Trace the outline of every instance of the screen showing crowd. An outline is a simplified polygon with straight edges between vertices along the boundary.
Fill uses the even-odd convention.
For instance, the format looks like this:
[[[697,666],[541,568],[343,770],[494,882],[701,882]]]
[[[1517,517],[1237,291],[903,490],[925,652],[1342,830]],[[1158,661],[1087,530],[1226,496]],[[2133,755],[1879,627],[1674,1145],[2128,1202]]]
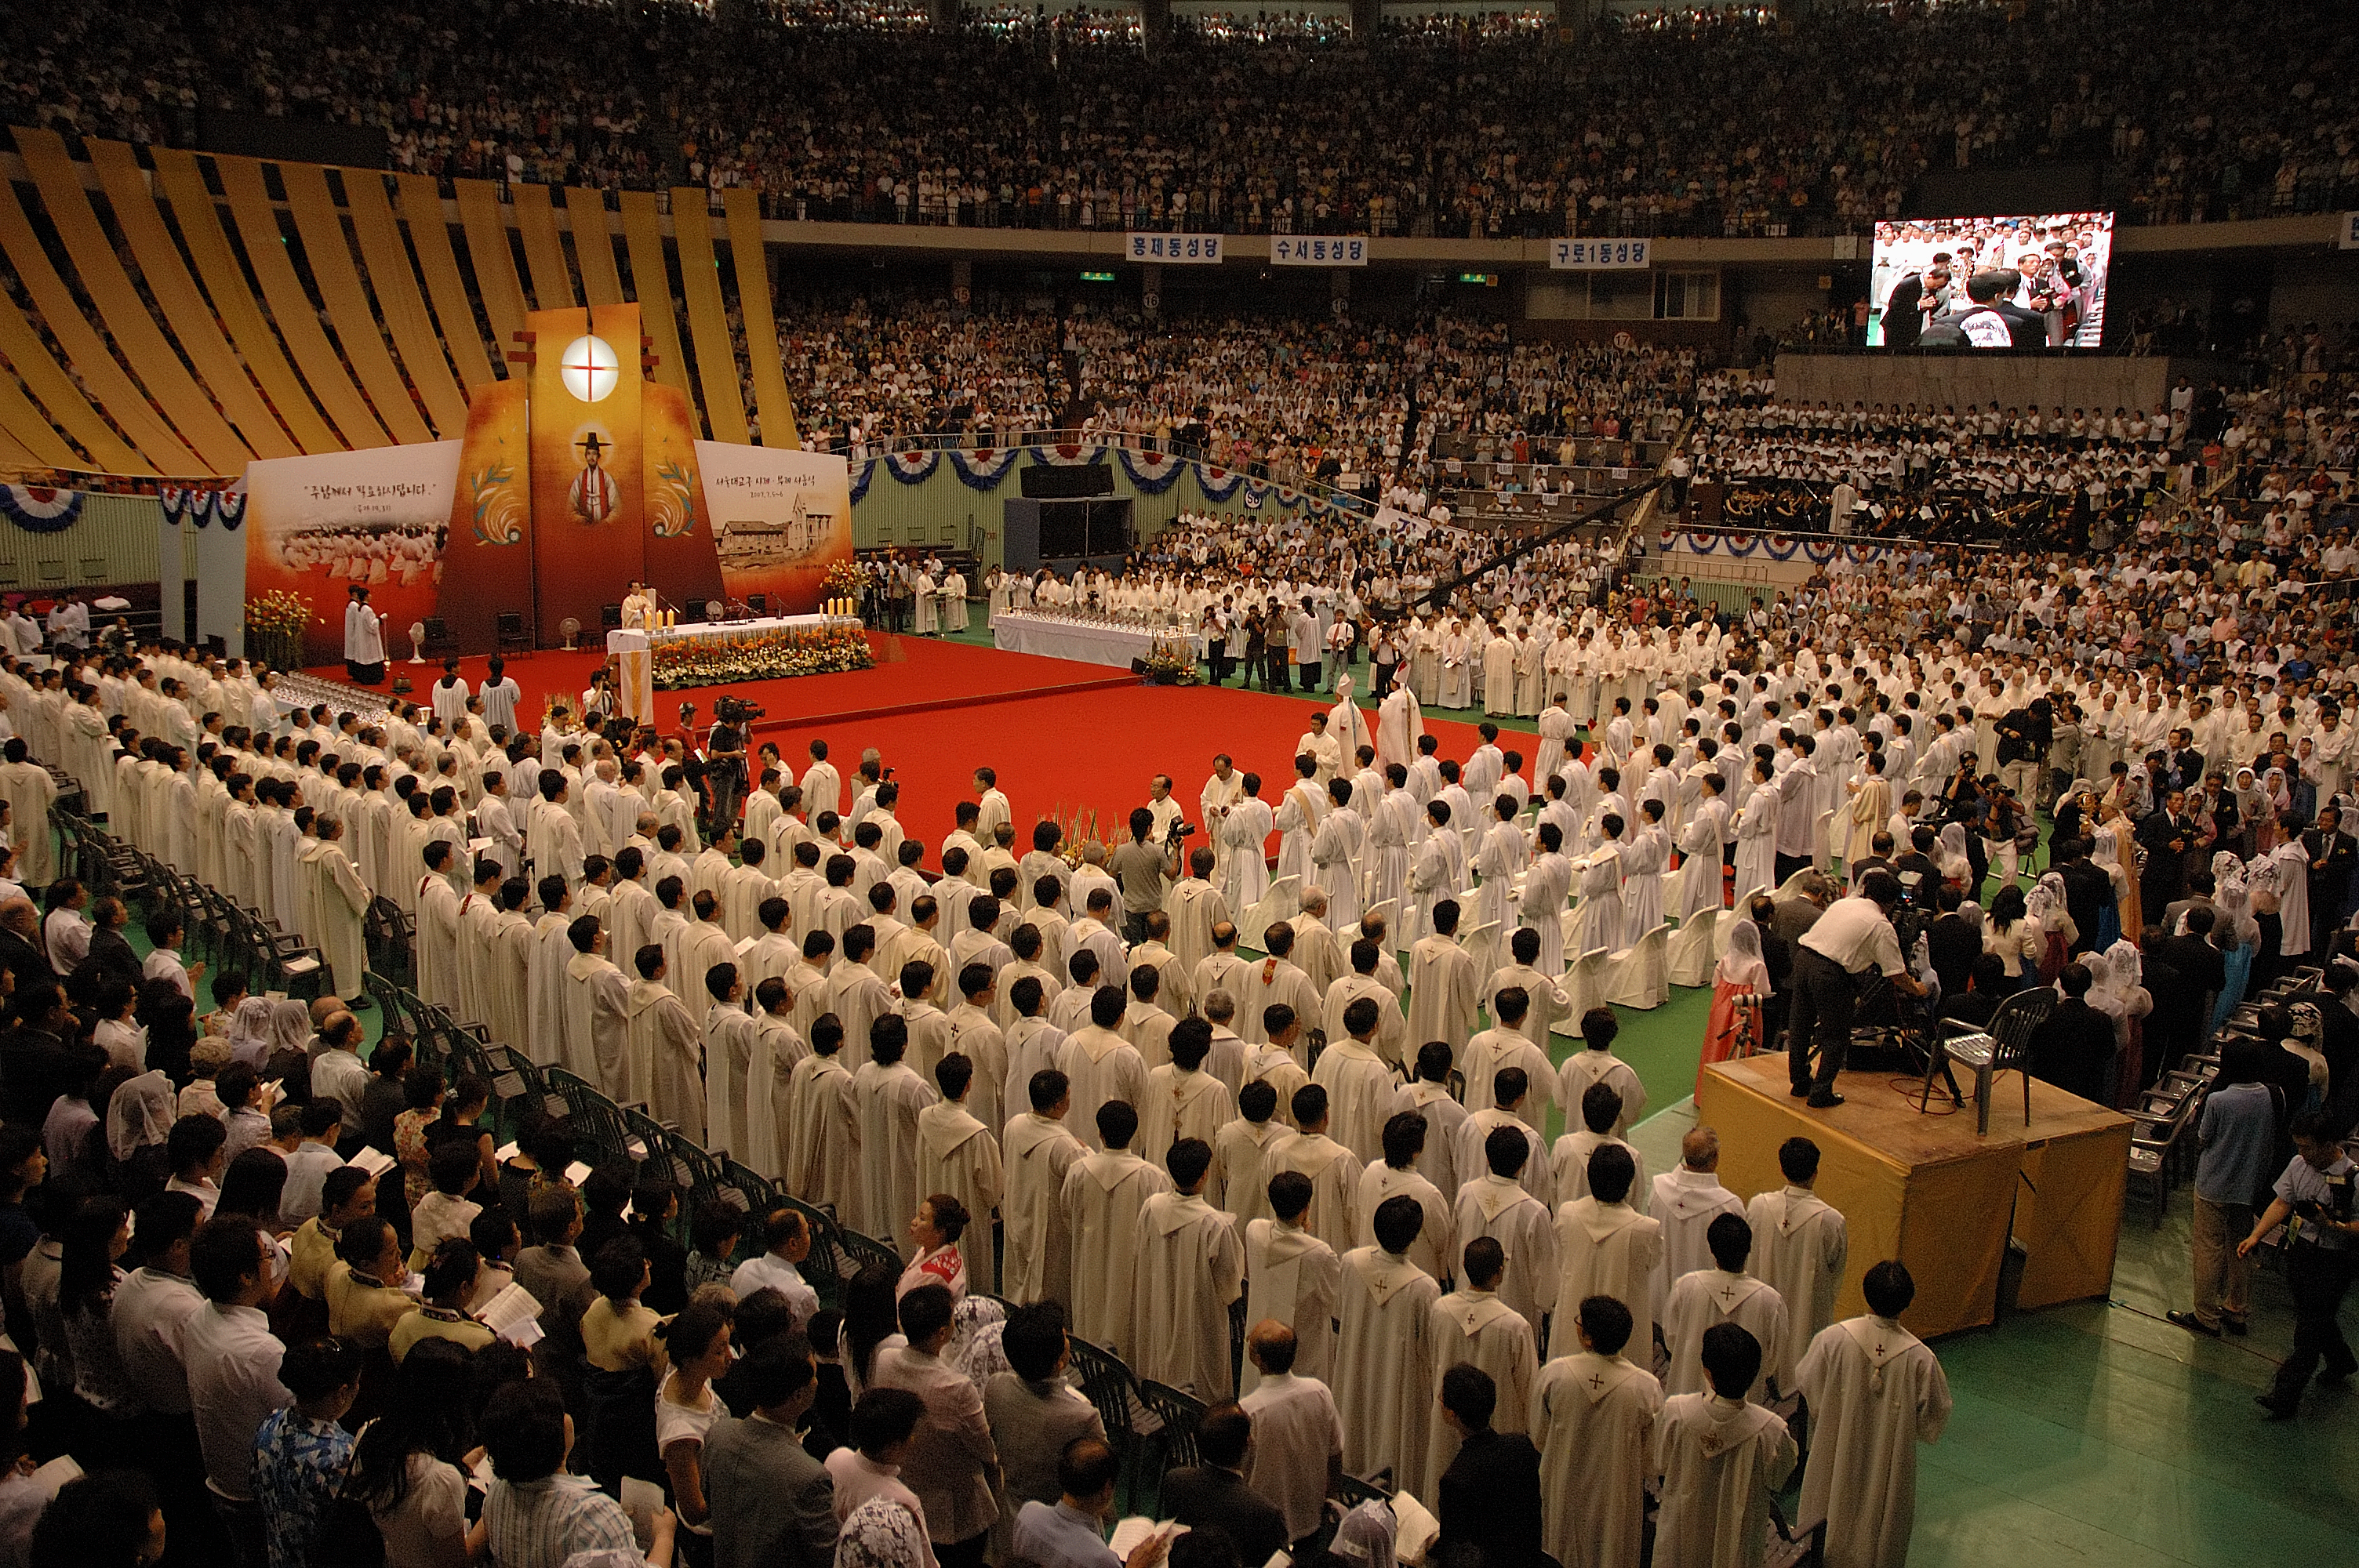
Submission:
[[[2102,340],[2114,213],[2087,212],[2027,216],[1888,221],[1877,223],[1872,258],[1868,345],[1900,348],[1918,346],[2097,348]]]

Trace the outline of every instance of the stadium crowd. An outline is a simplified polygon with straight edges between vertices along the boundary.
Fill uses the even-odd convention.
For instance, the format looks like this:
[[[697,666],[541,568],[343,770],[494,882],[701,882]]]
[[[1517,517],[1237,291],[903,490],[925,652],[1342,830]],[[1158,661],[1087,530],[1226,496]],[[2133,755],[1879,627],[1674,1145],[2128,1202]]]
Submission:
[[[624,188],[752,185],[775,216],[968,225],[1533,236],[1560,233],[1841,232],[1894,214],[1926,170],[2044,159],[2109,159],[2125,176],[2124,222],[2179,222],[2330,210],[2359,201],[2359,124],[2343,85],[2350,46],[2328,0],[2304,0],[2249,16],[2183,0],[2085,0],[1823,8],[1794,18],[1760,8],[1607,17],[1598,37],[1560,40],[1522,16],[1411,18],[1367,42],[1217,19],[1142,49],[1131,17],[983,12],[948,31],[918,27],[921,8],[658,5],[617,8],[526,0],[487,13],[455,0],[416,0],[392,13],[340,0],[290,14],[243,0],[175,8],[149,0],[14,10],[0,42],[21,66],[5,85],[8,120],[141,141],[186,140],[199,112],[218,108],[384,128],[393,166],[447,175]]]

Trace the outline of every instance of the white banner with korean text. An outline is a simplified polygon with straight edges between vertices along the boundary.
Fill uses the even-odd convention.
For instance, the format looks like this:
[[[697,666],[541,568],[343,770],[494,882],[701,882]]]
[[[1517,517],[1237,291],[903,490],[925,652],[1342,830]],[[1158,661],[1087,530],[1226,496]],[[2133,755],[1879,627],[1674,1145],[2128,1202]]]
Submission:
[[[1280,236],[1270,239],[1270,259],[1276,265],[1326,266],[1365,266],[1368,260],[1368,242],[1365,236]]]
[[[1223,235],[1213,233],[1127,232],[1125,237],[1124,259],[1130,262],[1171,265],[1216,265],[1223,260]]]
[[[1573,239],[1552,240],[1549,249],[1550,270],[1603,270],[1645,269],[1651,265],[1651,241],[1647,239]]]

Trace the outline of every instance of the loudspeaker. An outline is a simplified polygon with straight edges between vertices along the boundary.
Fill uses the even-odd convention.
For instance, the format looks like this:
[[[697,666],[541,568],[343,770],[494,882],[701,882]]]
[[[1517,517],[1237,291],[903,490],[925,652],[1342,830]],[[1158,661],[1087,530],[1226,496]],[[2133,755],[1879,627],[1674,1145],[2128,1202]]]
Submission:
[[[1102,462],[1085,465],[1061,466],[1033,464],[1019,470],[1020,494],[1026,498],[1049,500],[1109,496],[1114,493],[1114,478],[1111,464]]]

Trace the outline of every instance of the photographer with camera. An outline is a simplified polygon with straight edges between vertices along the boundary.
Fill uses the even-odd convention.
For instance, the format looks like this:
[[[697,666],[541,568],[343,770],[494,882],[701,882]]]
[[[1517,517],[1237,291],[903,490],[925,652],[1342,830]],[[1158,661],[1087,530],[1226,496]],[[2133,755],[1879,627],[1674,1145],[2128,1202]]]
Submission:
[[[759,715],[760,709],[738,698],[723,696],[714,699],[715,721],[706,738],[704,762],[711,804],[711,826],[706,837],[716,839],[724,827],[735,823],[746,787],[746,730],[750,719]]]
[[[1128,817],[1133,840],[1114,851],[1109,866],[1122,892],[1124,912],[1123,935],[1126,944],[1136,945],[1146,940],[1147,915],[1161,908],[1169,882],[1181,875],[1181,841],[1195,829],[1174,814],[1158,844],[1155,839],[1158,816],[1148,806],[1135,807]]]

